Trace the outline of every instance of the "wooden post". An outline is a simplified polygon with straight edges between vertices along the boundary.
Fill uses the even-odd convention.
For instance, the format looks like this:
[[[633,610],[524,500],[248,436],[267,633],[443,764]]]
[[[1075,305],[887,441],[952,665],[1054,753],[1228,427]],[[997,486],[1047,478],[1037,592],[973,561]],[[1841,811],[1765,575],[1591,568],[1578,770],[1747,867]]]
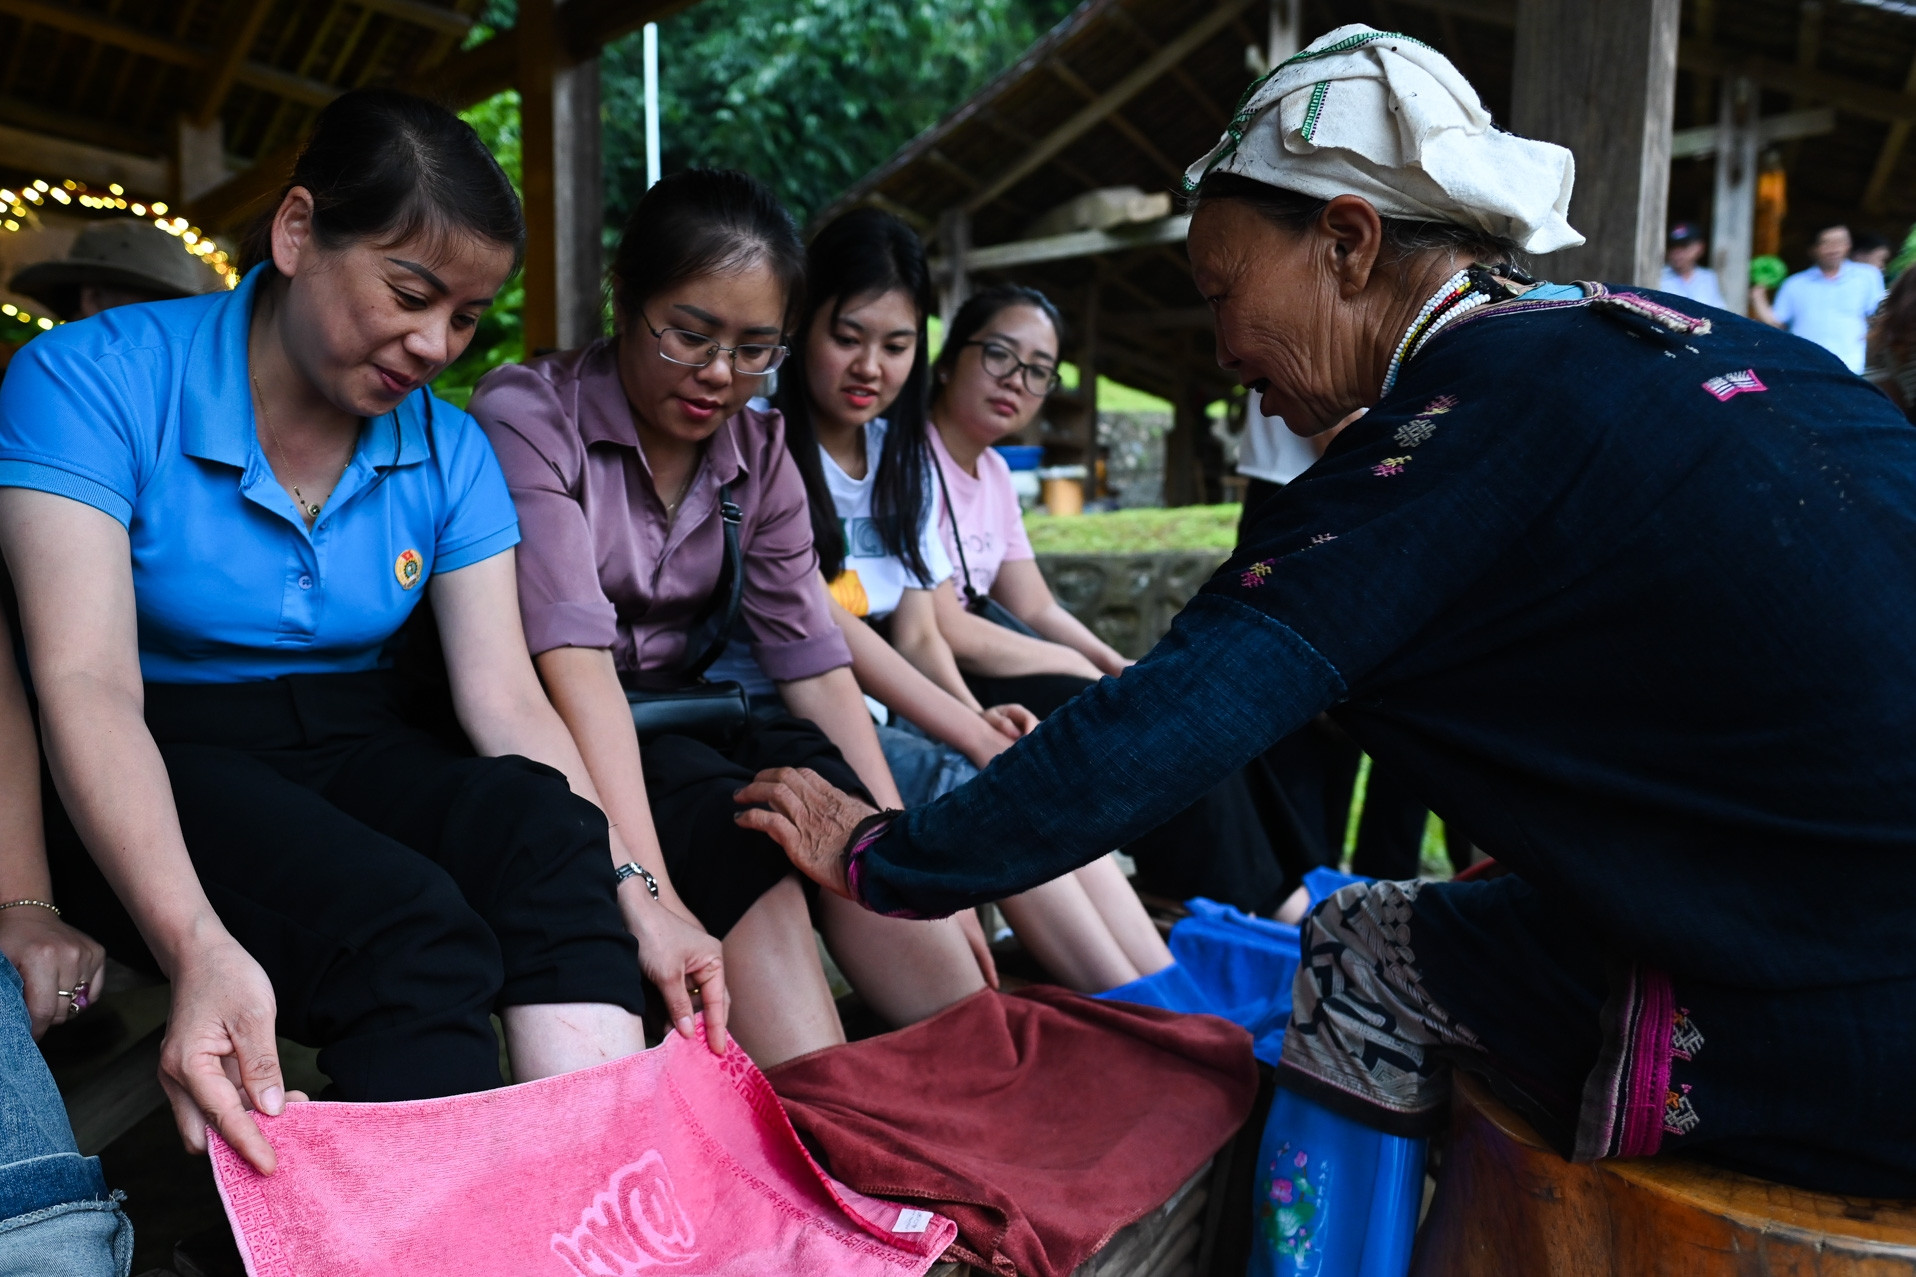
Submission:
[[[1569,220],[1588,238],[1586,245],[1539,258],[1537,273],[1556,280],[1589,279],[1653,286],[1659,277],[1665,228],[1680,0],[1518,0],[1512,117],[1515,132],[1567,146],[1576,157],[1576,184]]]
[[[1265,52],[1267,65],[1273,68],[1297,53],[1301,47],[1300,14],[1301,0],[1270,0],[1268,38]]]
[[[1187,378],[1178,387],[1173,403],[1173,427],[1165,438],[1164,485],[1163,504],[1168,507],[1194,504],[1201,499],[1203,485],[1198,434],[1208,426],[1191,383]]]
[[[1084,298],[1079,357],[1079,396],[1082,407],[1081,439],[1082,443],[1081,459],[1086,467],[1085,492],[1088,500],[1096,497],[1098,434],[1099,311],[1101,306],[1102,262],[1094,263],[1091,279]]]
[[[969,215],[961,208],[952,208],[941,214],[938,229],[939,247],[947,268],[941,291],[941,323],[948,332],[958,310],[969,296],[969,282],[965,259],[971,247]]]
[[[230,175],[226,167],[223,146],[223,123],[217,115],[205,125],[198,125],[184,115],[176,120],[173,193],[176,203],[184,205],[224,183]]]
[[[595,57],[569,65],[555,75],[554,106],[557,284],[558,346],[570,349],[600,337],[604,330],[602,235],[604,212],[599,59]]]
[[[522,181],[527,231],[523,322],[527,354],[577,346],[601,334],[601,252],[602,188],[597,57],[578,61],[569,56],[556,28],[553,0],[521,0],[518,22],[523,174]]]
[[[1728,309],[1738,314],[1748,314],[1750,269],[1758,171],[1758,95],[1755,84],[1745,77],[1725,77],[1721,82],[1718,140],[1716,153],[1710,254],[1711,266],[1717,273]]]

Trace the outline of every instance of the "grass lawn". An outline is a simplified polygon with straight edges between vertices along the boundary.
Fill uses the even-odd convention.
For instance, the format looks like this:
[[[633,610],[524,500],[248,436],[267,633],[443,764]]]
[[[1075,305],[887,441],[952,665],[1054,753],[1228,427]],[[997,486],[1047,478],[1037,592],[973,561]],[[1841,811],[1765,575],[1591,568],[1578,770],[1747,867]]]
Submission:
[[[1240,508],[1237,503],[1164,509],[1146,508],[1063,517],[1034,514],[1025,516],[1025,525],[1034,550],[1040,554],[1149,553],[1169,551],[1213,550],[1227,551],[1233,548]]]

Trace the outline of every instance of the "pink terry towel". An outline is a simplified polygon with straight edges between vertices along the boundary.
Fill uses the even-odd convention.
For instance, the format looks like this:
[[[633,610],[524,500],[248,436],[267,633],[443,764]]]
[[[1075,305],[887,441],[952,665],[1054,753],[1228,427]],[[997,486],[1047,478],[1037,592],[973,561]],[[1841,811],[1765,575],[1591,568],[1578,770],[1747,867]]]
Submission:
[[[301,1103],[260,1122],[279,1159],[275,1175],[262,1177],[214,1135],[212,1157],[216,1178],[250,1277],[631,1277],[639,1273],[828,1277],[919,1277],[956,1236],[955,1224],[939,1215],[864,1196],[830,1179],[807,1155],[763,1075],[734,1043],[722,1059],[705,1048],[702,1027],[696,1043],[673,1035],[660,1047],[583,1071],[488,1092],[431,1100],[381,1104]]]

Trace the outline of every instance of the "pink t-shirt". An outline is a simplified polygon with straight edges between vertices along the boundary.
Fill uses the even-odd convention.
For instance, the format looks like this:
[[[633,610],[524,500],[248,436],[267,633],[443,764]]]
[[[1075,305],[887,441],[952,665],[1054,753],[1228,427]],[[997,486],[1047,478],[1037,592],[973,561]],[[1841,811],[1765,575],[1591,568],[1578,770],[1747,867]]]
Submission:
[[[941,470],[962,538],[962,546],[954,536],[952,510],[946,506],[941,491],[938,503],[938,526],[959,579],[957,583],[961,597],[967,574],[971,588],[981,595],[989,593],[1003,562],[1036,558],[1026,534],[1007,463],[996,449],[986,448],[977,460],[977,477],[967,474],[951,456],[935,426],[927,426],[931,449]]]

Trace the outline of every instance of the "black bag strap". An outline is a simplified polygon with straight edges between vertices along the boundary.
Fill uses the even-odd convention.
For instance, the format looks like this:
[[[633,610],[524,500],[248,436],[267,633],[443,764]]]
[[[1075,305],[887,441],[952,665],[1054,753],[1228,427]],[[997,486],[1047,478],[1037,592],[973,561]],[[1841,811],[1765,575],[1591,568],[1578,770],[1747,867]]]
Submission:
[[[929,459],[937,478],[941,495],[953,533],[953,544],[958,556],[966,609],[975,613],[983,606],[983,600],[973,586],[963,548],[963,539],[956,517],[955,507],[951,499],[942,465],[935,455]]]
[[[743,558],[740,532],[743,510],[731,500],[731,484],[723,484],[718,491],[718,507],[723,526],[724,554],[720,577],[711,596],[694,619],[688,631],[687,652],[693,651],[702,631],[716,623],[699,657],[681,667],[680,673],[691,680],[698,680],[723,652],[730,640],[742,607],[743,579]]]

